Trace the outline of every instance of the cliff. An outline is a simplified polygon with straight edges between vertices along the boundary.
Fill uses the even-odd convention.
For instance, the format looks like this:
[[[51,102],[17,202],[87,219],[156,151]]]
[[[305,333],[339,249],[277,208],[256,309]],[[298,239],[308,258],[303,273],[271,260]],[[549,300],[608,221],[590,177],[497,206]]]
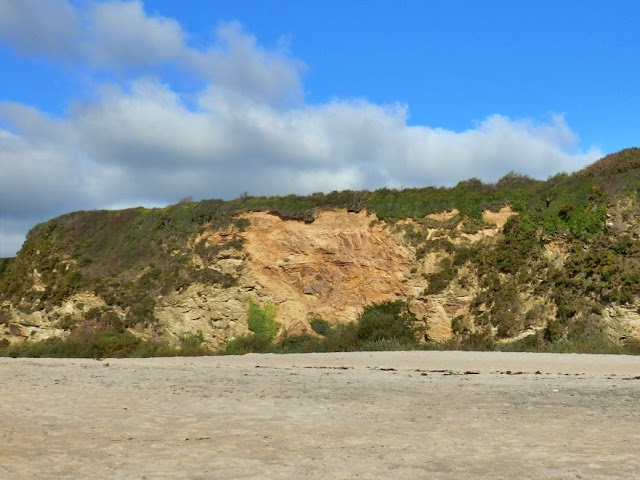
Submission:
[[[232,338],[248,334],[247,315],[249,302],[274,306],[280,335],[313,334],[309,322],[320,317],[333,325],[354,321],[366,305],[387,300],[406,300],[422,328],[424,339],[440,342],[484,337],[500,342],[522,341],[551,342],[572,336],[603,335],[616,342],[640,336],[639,296],[640,292],[640,175],[640,149],[629,149],[607,157],[575,175],[558,175],[543,183],[511,173],[492,186],[471,178],[450,189],[434,188],[317,194],[306,197],[245,197],[229,202],[214,200],[182,203],[162,209],[75,212],[34,227],[16,258],[0,260],[0,339],[5,343],[65,336],[81,327],[93,324],[120,324],[140,338],[173,341],[200,330],[207,345],[220,349]]]

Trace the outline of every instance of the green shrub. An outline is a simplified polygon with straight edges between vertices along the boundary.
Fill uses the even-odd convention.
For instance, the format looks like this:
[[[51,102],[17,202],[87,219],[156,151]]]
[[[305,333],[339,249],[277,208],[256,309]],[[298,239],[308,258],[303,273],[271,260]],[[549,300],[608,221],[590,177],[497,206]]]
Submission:
[[[318,352],[339,352],[356,351],[359,343],[358,332],[358,324],[354,322],[350,322],[345,324],[340,324],[333,327],[327,336],[322,339],[318,344]]]
[[[634,355],[640,355],[640,339],[632,338],[628,338],[623,341],[622,346],[625,354]]]
[[[273,347],[273,353],[309,353],[318,351],[318,345],[320,341],[316,338],[309,335],[292,335],[294,336],[284,335]]]
[[[428,295],[440,294],[449,286],[452,280],[456,277],[458,270],[457,268],[449,258],[445,258],[440,263],[441,271],[427,275],[428,285],[425,290],[425,294]]]
[[[548,342],[545,337],[544,331],[538,331],[538,332],[515,341],[503,343],[497,343],[495,346],[497,350],[507,352],[540,352],[544,351]]]
[[[122,328],[109,327],[92,321],[88,321],[76,327],[66,339],[58,338],[53,338],[38,342],[27,341],[11,345],[7,349],[6,354],[13,357],[31,357],[86,358],[121,357],[135,356],[142,346],[151,354],[156,355],[162,346],[158,344],[153,350],[144,341]]]
[[[317,339],[307,335],[293,336],[283,336],[277,344],[272,343],[270,337],[256,333],[252,335],[239,337],[229,342],[222,353],[227,354],[264,353],[272,352],[283,353],[324,352],[340,352],[364,350],[391,350],[414,349],[418,347],[413,326],[416,319],[414,314],[410,312],[407,302],[397,301],[387,301],[367,306],[355,322],[337,325],[329,329],[323,338]],[[251,303],[257,311],[264,312],[264,310]],[[315,322],[316,325],[322,325],[321,329],[326,325],[321,322]]]
[[[57,327],[66,331],[72,330],[77,324],[77,323],[72,317],[72,316],[67,314],[62,317],[57,323]]]
[[[276,309],[273,304],[267,304],[262,308],[253,301],[253,299],[249,299],[248,323],[248,327],[250,331],[254,332],[256,336],[265,338],[270,342],[274,340],[279,330],[279,324],[275,321]]]
[[[391,339],[384,338],[377,340],[364,342],[358,346],[358,351],[408,351],[415,350],[417,346],[414,342],[405,343],[393,338]]]
[[[462,350],[475,351],[490,351],[495,350],[496,346],[496,342],[491,334],[487,332],[476,332],[462,337],[460,347]]]
[[[327,336],[331,332],[332,328],[331,324],[327,321],[319,317],[315,317],[310,321],[310,325],[313,331],[322,336]]]
[[[575,335],[569,337],[561,338],[553,342],[548,343],[544,349],[544,351],[552,353],[578,353],[601,354],[621,354],[626,353],[623,345],[614,342],[604,334],[586,336],[582,335],[577,336]]]
[[[469,318],[468,316],[462,315],[458,315],[452,319],[451,326],[452,333],[456,335],[469,334],[473,326],[473,322]]]
[[[379,303],[375,303],[366,307],[358,319],[357,336],[360,344],[382,340],[395,340],[400,342],[415,343],[415,332],[413,326],[416,320],[415,315],[409,310],[409,306],[407,302],[399,301],[387,301]]]

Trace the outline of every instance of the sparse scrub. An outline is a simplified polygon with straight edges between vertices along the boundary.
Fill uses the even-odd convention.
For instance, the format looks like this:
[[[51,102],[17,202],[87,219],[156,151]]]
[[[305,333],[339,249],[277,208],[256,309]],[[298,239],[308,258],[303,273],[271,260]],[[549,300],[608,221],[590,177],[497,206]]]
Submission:
[[[458,269],[454,265],[450,258],[444,258],[440,263],[440,271],[427,276],[428,285],[425,291],[425,295],[433,295],[442,293],[449,285],[454,278],[456,277]]]
[[[198,330],[197,332],[183,335],[179,338],[179,347],[177,354],[181,356],[197,356],[210,355],[212,352],[207,347],[203,346],[204,338],[202,331]]]
[[[304,335],[285,335],[273,346],[272,351],[274,353],[310,353],[318,351],[319,340],[313,336],[302,334]]]
[[[358,351],[409,351],[417,349],[417,344],[413,342],[407,343],[391,338],[393,339],[380,339],[373,341],[367,341],[358,346]]]
[[[354,351],[371,350],[392,350],[415,349],[419,348],[414,327],[415,315],[411,313],[406,302],[398,301],[388,301],[367,306],[355,322],[337,325],[329,330],[324,337],[318,339],[308,335],[292,336],[285,335],[275,344],[268,340],[268,337],[255,334],[237,338],[228,343],[223,354],[269,353],[292,353]]]
[[[266,337],[253,334],[251,335],[241,336],[231,340],[227,344],[225,348],[221,353],[229,355],[242,355],[250,353],[270,353],[273,348],[272,342]]]
[[[167,346],[156,342],[146,342],[135,336],[123,328],[116,328],[107,326],[94,322],[86,322],[73,330],[71,334],[67,339],[53,338],[39,342],[31,342],[27,341],[11,345],[5,348],[3,355],[14,357],[35,357],[78,358],[127,357],[146,356],[164,356],[175,355],[174,350]]]

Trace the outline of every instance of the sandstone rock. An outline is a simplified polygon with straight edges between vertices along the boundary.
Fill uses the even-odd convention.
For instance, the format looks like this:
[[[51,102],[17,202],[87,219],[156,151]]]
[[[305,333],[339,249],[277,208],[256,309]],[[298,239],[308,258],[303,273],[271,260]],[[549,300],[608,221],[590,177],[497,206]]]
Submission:
[[[132,332],[144,338],[162,337],[175,344],[181,336],[201,331],[207,344],[215,348],[222,347],[230,339],[250,333],[247,326],[248,303],[251,298],[259,305],[272,304],[276,307],[276,319],[281,326],[280,334],[311,333],[309,321],[318,315],[333,324],[354,321],[366,305],[387,300],[406,299],[430,339],[444,341],[452,337],[451,322],[455,318],[472,320],[469,313],[471,304],[480,287],[474,272],[464,265],[459,268],[455,277],[441,294],[424,296],[429,276],[440,271],[442,261],[452,255],[438,248],[416,255],[416,246],[407,236],[406,228],[415,230],[427,242],[443,239],[457,245],[470,245],[499,236],[508,219],[517,213],[507,206],[496,212],[484,212],[483,217],[488,226],[473,233],[464,233],[462,221],[454,226],[450,221],[459,214],[457,210],[430,215],[425,223],[408,219],[390,226],[365,211],[329,210],[320,212],[312,223],[288,220],[266,212],[252,212],[241,215],[250,224],[242,232],[233,226],[220,230],[206,228],[188,242],[193,264],[201,269],[208,268],[233,276],[237,282],[231,287],[193,283],[185,288],[157,298],[154,313],[158,325],[133,327]],[[106,307],[105,300],[90,292],[81,292],[65,300],[62,304],[47,311],[23,312],[6,302],[2,305],[0,338],[16,341],[28,337],[36,340],[69,334],[61,328],[60,318],[81,322],[91,309]],[[527,334],[535,333],[556,312],[541,299],[534,299],[531,304],[523,305],[522,314],[528,314]],[[607,309],[608,317],[612,324],[627,325],[629,334],[640,336],[640,315],[633,309]],[[555,266],[561,266],[567,255],[562,242],[550,242],[545,245],[545,255]],[[213,254],[203,258],[197,253],[201,242],[214,247]],[[34,290],[43,288],[38,271],[32,273]],[[121,309],[110,307],[123,319],[127,313]]]

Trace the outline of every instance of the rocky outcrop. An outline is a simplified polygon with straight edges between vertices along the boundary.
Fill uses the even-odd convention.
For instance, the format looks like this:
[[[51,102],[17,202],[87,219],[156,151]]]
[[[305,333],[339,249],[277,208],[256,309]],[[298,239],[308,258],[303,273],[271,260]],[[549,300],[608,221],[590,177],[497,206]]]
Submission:
[[[249,297],[260,304],[275,304],[282,334],[312,333],[309,324],[312,318],[321,317],[333,324],[353,321],[366,305],[387,300],[408,299],[412,310],[426,327],[429,338],[442,341],[451,337],[451,320],[457,316],[467,314],[478,285],[469,269],[462,269],[443,295],[427,296],[423,294],[429,283],[425,275],[438,270],[438,261],[447,254],[435,251],[419,260],[416,255],[416,248],[409,243],[398,226],[379,221],[375,215],[363,211],[356,213],[343,210],[322,211],[312,223],[286,220],[266,212],[253,212],[242,215],[250,224],[244,232],[206,230],[194,242],[206,241],[210,245],[221,245],[233,234],[241,235],[244,250],[222,250],[208,265],[197,256],[194,261],[204,267],[232,273],[238,278],[238,285],[226,289],[196,284],[160,300],[154,313],[166,334],[173,338],[199,329],[211,345],[220,346],[230,338],[247,333],[246,319]],[[477,234],[467,234],[457,230],[451,237],[457,242],[473,243],[499,234],[506,221],[514,212],[507,206],[498,212],[486,214],[487,227]],[[425,235],[431,239],[448,230],[433,226]],[[457,214],[448,213],[434,221],[447,221]]]
[[[345,322],[354,319],[364,306],[371,303],[406,296],[408,276],[415,255],[388,226],[365,212],[324,211],[310,224],[286,221],[267,213],[246,214],[251,223],[244,235],[246,250],[250,256],[249,273],[257,294],[270,299],[277,307],[286,328],[298,333],[307,329],[309,319],[316,314],[331,322]]]
[[[431,283],[453,259],[451,248],[466,248],[479,245],[488,248],[499,240],[506,223],[516,212],[506,205],[498,211],[485,211],[481,221],[462,218],[456,209],[418,219],[386,223],[367,211],[354,212],[341,209],[319,211],[312,222],[289,220],[268,212],[245,212],[239,216],[244,227],[231,223],[221,228],[206,226],[186,242],[189,260],[196,272],[209,270],[235,280],[232,284],[193,282],[154,299],[153,323],[129,325],[130,331],[144,338],[163,338],[174,343],[183,336],[200,331],[209,347],[220,348],[230,339],[249,333],[247,319],[249,300],[261,305],[271,304],[276,307],[276,319],[280,326],[280,334],[311,334],[310,321],[318,316],[334,324],[354,321],[364,307],[372,303],[399,299],[406,300],[423,328],[425,339],[444,341],[461,332],[472,333],[476,330],[474,315],[482,314],[485,306],[476,304],[481,288],[477,273],[469,264],[462,264],[455,269],[442,288],[434,289]],[[0,306],[0,338],[4,341],[37,340],[66,335],[78,324],[108,307],[111,314],[126,320],[128,307],[113,307],[93,291],[74,293],[56,307],[26,312],[7,301]],[[537,333],[555,314],[555,307],[544,298],[532,295],[523,299],[521,308],[522,328],[510,336],[514,339]],[[605,312],[609,322],[632,336],[640,336],[640,321],[637,312],[630,308],[610,307]],[[550,265],[560,268],[567,257],[566,245],[559,239],[547,242],[543,253]],[[32,292],[41,292],[46,288],[37,269],[31,273]],[[142,278],[149,269],[145,268],[135,279]]]
[[[247,333],[246,319],[249,298],[262,305],[269,303],[276,306],[276,318],[281,326],[280,334],[312,333],[309,323],[312,318],[321,317],[332,323],[351,322],[367,304],[391,299],[404,298],[416,288],[411,283],[411,267],[415,259],[415,253],[390,226],[365,212],[353,213],[343,210],[321,212],[313,223],[286,220],[266,212],[255,212],[243,214],[250,226],[243,232],[236,232],[243,240],[243,250],[221,251],[207,263],[197,256],[194,261],[202,266],[232,274],[239,280],[236,286],[225,288],[194,284],[184,290],[159,299],[155,314],[165,334],[172,337],[200,330],[211,345],[219,347],[230,338]],[[211,246],[225,243],[219,232],[213,230],[202,233],[194,243],[205,241]]]
[[[474,293],[474,283],[469,272],[462,270],[459,278],[443,295],[428,297],[422,294],[428,285],[427,274],[439,271],[438,263],[447,254],[436,250],[418,259],[415,247],[406,237],[402,224],[387,224],[364,210],[358,213],[343,210],[321,211],[312,223],[287,220],[266,212],[249,212],[241,215],[249,224],[243,232],[232,226],[223,229],[207,228],[189,241],[193,264],[199,269],[211,269],[234,277],[237,283],[232,286],[208,285],[195,282],[185,288],[156,298],[154,316],[157,320],[154,326],[132,326],[131,330],[143,337],[162,337],[175,342],[182,335],[200,331],[211,346],[220,348],[228,339],[247,333],[247,307],[250,298],[259,304],[275,304],[281,334],[312,333],[308,323],[313,317],[321,317],[332,323],[352,322],[366,305],[387,300],[408,299],[419,320],[429,327],[428,336],[442,341],[451,335],[451,318],[467,312]],[[11,341],[25,339],[40,340],[55,336],[64,336],[91,311],[105,307],[105,301],[93,292],[82,292],[72,296],[54,308],[25,313],[7,302],[1,307],[2,337]],[[461,229],[439,228],[438,223],[449,221],[457,215],[456,211],[430,216],[431,225],[423,231],[425,240],[446,237],[457,243],[475,242],[498,234],[512,211],[507,206],[499,212],[486,214],[487,227],[473,234],[465,233]],[[199,255],[196,246],[202,242],[215,250],[215,255],[205,258]],[[32,288],[39,291],[45,289],[38,272],[34,270]],[[242,248],[227,247],[234,238],[241,241]],[[125,309],[115,312],[123,319],[126,314]]]
[[[30,340],[39,341],[54,337],[63,337],[67,335],[70,329],[82,321],[92,309],[98,309],[105,306],[104,300],[91,293],[84,292],[72,296],[66,300],[59,306],[47,311],[41,310],[27,313],[15,307],[9,302],[5,302],[0,308],[0,327],[4,326],[3,336],[0,336],[8,341]],[[34,286],[35,290],[43,287],[37,282]]]

